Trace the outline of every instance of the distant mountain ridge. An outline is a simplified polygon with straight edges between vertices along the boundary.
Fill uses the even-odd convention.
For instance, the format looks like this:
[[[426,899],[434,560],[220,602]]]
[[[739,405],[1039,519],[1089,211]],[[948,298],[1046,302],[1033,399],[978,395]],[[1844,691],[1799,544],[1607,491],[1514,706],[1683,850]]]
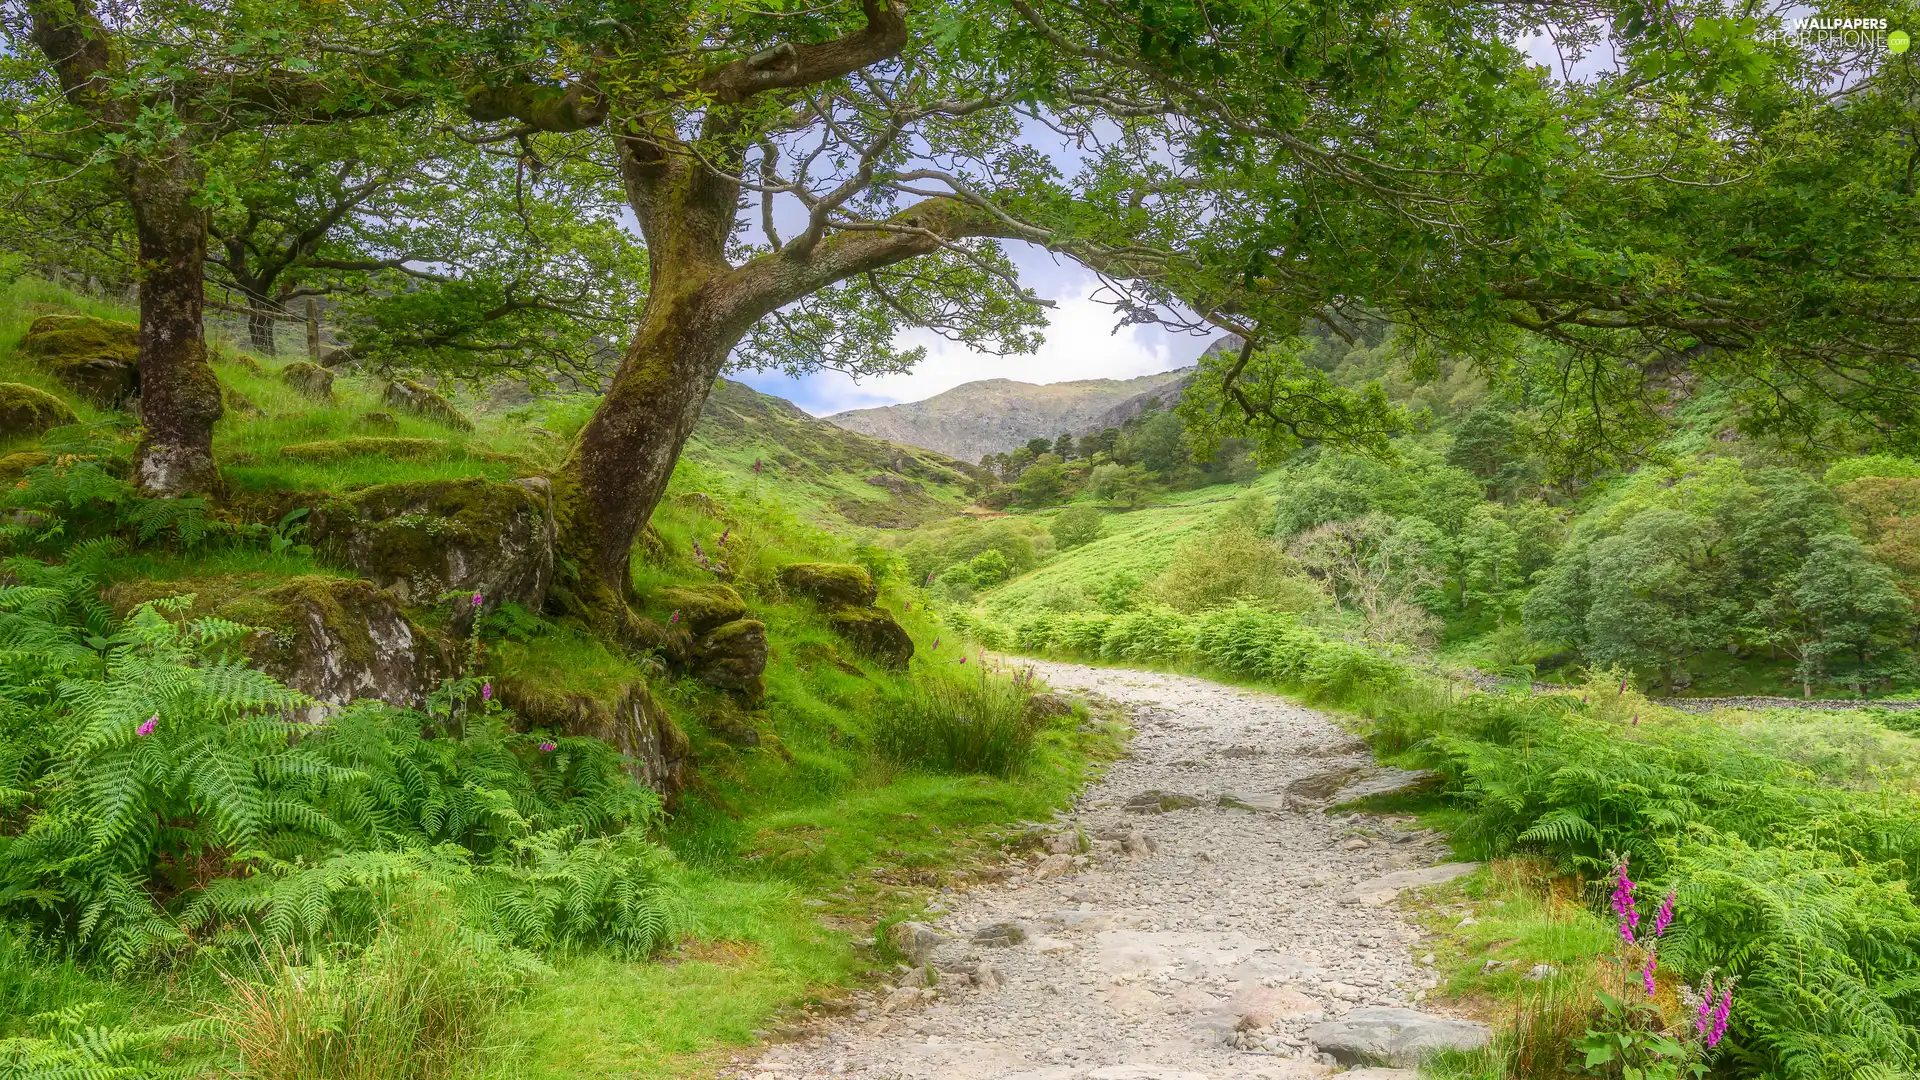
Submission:
[[[1064,432],[1077,436],[1119,424],[1143,410],[1149,399],[1158,399],[1163,407],[1174,403],[1190,382],[1195,368],[1190,366],[1125,380],[1097,379],[1038,384],[1002,379],[968,382],[922,401],[840,412],[823,419],[851,431],[928,449],[968,462],[976,462],[984,455],[1010,451],[1036,437],[1053,438]]]

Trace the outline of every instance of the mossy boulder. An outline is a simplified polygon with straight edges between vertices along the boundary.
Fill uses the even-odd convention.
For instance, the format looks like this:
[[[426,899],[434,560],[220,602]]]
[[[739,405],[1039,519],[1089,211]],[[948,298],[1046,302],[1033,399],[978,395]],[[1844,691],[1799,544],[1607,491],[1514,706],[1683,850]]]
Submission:
[[[474,425],[450,403],[433,389],[415,381],[401,378],[390,381],[383,394],[383,402],[392,409],[445,425],[459,431],[471,431]]]
[[[554,525],[546,482],[540,478],[504,483],[477,478],[407,482],[375,486],[320,504],[310,517],[310,533],[323,557],[356,571],[394,592],[407,605],[431,605],[448,593],[480,593],[487,608],[512,601],[537,612],[542,606],[553,574]],[[462,629],[471,621],[471,605],[458,605],[455,626]]]
[[[52,459],[51,455],[38,451],[22,451],[0,457],[0,485],[11,485],[21,480],[28,469],[45,464]]]
[[[103,408],[120,408],[138,394],[138,327],[131,324],[78,315],[50,315],[34,320],[21,344],[21,350],[64,385]]]
[[[598,738],[616,747],[628,761],[630,773],[661,795],[671,808],[686,783],[686,772],[692,758],[689,741],[643,681],[636,679],[614,695],[595,693],[509,675],[496,681],[502,703],[518,715],[528,727],[543,728],[566,735]]]
[[[194,594],[193,615],[214,615],[258,628],[242,645],[251,663],[321,703],[306,718],[320,720],[331,708],[366,698],[404,707],[423,707],[428,695],[451,670],[451,650],[442,639],[409,620],[394,594],[363,579],[313,575],[285,579],[264,575],[237,575],[218,578],[124,582],[107,590],[106,600],[122,613],[149,599]]]
[[[333,371],[309,361],[295,361],[281,370],[280,378],[283,383],[303,396],[318,401],[331,401],[333,397]]]
[[[742,618],[727,622],[696,638],[692,652],[692,670],[695,678],[709,685],[742,693],[751,700],[758,700],[764,689],[761,680],[768,658],[768,646],[764,624],[756,620]]]
[[[22,438],[36,436],[51,428],[79,422],[78,418],[71,408],[58,398],[39,389],[20,383],[0,382],[0,439]]]
[[[738,593],[728,585],[715,584],[689,586],[667,586],[654,591],[649,599],[666,613],[670,623],[674,614],[679,614],[678,624],[694,635],[703,635],[724,624],[745,618],[748,609]]]
[[[280,450],[281,456],[297,460],[319,462],[337,461],[357,457],[379,457],[410,461],[443,460],[452,454],[453,448],[446,440],[431,438],[359,436],[283,446]]]
[[[861,652],[890,668],[901,669],[906,668],[914,653],[914,645],[910,636],[887,610],[872,606],[844,605],[828,612],[828,622],[833,630]]]
[[[794,563],[781,569],[778,580],[790,594],[807,597],[824,606],[871,606],[877,598],[877,589],[868,571],[859,565],[823,563]]]
[[[390,413],[382,411],[364,413],[359,419],[361,423],[375,430],[389,432],[398,430],[398,420]]]

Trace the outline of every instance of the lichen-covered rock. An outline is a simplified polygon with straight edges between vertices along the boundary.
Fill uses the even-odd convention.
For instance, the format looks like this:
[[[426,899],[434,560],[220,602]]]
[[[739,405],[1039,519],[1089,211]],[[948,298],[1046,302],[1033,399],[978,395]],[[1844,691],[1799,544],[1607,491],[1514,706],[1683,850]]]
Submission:
[[[390,413],[382,411],[374,411],[363,414],[360,418],[361,423],[376,430],[389,432],[398,430],[398,420]]]
[[[768,658],[768,647],[764,624],[756,620],[742,618],[728,622],[697,638],[692,647],[693,676],[700,681],[719,688],[737,691],[752,699],[758,699],[763,691],[761,680]]]
[[[128,582],[109,588],[106,599],[122,613],[147,600],[193,593],[195,615],[217,615],[258,629],[242,645],[251,663],[320,703],[306,719],[319,720],[333,707],[366,698],[404,707],[422,707],[437,684],[451,672],[449,648],[437,636],[410,621],[394,594],[362,579],[312,575],[284,580],[257,574],[227,578]]]
[[[914,654],[914,645],[911,638],[888,611],[877,607],[845,605],[834,609],[828,614],[829,626],[861,652],[891,668],[904,669]]]
[[[138,394],[138,329],[135,325],[79,315],[50,315],[34,320],[20,348],[63,384],[103,408],[119,408]]]
[[[333,372],[326,368],[308,361],[294,361],[281,370],[280,378],[283,383],[304,396],[317,401],[332,401]]]
[[[0,384],[0,440],[36,436],[51,428],[75,423],[79,421],[73,410],[57,397],[25,384],[6,382]]]
[[[0,485],[10,485],[22,479],[28,469],[45,464],[52,459],[49,454],[38,451],[22,451],[0,457]]]
[[[260,415],[264,411],[243,393],[235,388],[222,384],[221,389],[221,397],[224,410],[230,415]]]
[[[436,422],[460,431],[472,431],[473,424],[449,402],[434,390],[420,383],[406,379],[396,379],[388,383],[382,399],[390,408]]]
[[[868,570],[857,565],[822,563],[795,563],[782,568],[778,579],[789,593],[809,598],[825,606],[833,607],[844,606],[867,607],[873,605],[877,597],[877,589]]]
[[[670,622],[677,613],[678,619],[673,625],[683,626],[690,634],[703,635],[720,626],[747,617],[747,607],[737,592],[728,585],[715,584],[689,586],[668,586],[655,590],[649,599],[667,613]]]
[[[546,728],[562,734],[598,738],[614,746],[630,761],[629,772],[660,794],[671,808],[685,783],[685,771],[691,759],[690,743],[643,681],[635,679],[612,696],[540,684],[506,675],[497,683],[502,702],[529,726]]]
[[[323,557],[353,569],[396,593],[406,605],[429,605],[450,593],[480,593],[487,608],[509,600],[536,611],[543,605],[553,572],[554,523],[543,481],[497,482],[479,478],[382,484],[323,503],[310,515],[310,533]],[[472,607],[457,606],[455,628],[463,630],[470,620]]]
[[[433,438],[358,436],[340,439],[326,440],[283,446],[280,450],[281,456],[304,461],[334,461],[357,457],[380,457],[402,460],[440,460],[448,456],[452,449],[446,440]]]

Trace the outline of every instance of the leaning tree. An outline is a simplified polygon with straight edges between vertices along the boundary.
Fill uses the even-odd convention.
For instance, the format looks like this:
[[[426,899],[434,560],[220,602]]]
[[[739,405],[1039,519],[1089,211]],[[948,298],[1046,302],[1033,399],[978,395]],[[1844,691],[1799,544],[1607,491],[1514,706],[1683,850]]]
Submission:
[[[913,362],[891,346],[899,327],[921,326],[984,349],[1025,349],[1041,323],[1042,303],[1017,281],[1004,243],[1035,244],[1102,274],[1123,317],[1277,333],[1370,283],[1379,261],[1443,267],[1551,213],[1553,156],[1565,148],[1559,94],[1506,40],[1515,27],[1501,6],[1335,0],[1282,10],[1246,5],[996,2],[965,4],[862,0],[858,6],[588,5],[569,17],[559,9],[522,43],[517,75],[474,84],[463,94],[469,115],[501,136],[559,131],[602,131],[649,251],[648,295],[606,396],[576,441],[554,485],[561,544],[572,571],[560,601],[612,630],[636,630],[626,604],[632,543],[657,502],[716,376],[729,363],[874,372]],[[1370,437],[1384,422],[1379,399],[1321,387],[1290,422],[1304,436]],[[1252,196],[1285,232],[1234,236]]]

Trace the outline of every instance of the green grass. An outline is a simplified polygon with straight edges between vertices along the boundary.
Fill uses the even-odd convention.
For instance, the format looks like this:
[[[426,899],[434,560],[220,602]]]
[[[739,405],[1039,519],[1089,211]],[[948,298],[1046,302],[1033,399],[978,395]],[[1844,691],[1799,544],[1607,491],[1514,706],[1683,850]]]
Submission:
[[[635,592],[714,580],[689,557],[695,540],[727,564],[754,617],[766,622],[770,651],[766,698],[755,706],[688,680],[665,682],[642,659],[621,655],[579,630],[511,610],[488,620],[488,663],[549,690],[610,700],[646,680],[690,739],[695,762],[690,785],[657,837],[678,856],[671,870],[689,933],[657,960],[634,962],[592,952],[555,955],[508,988],[493,987],[500,1009],[484,1027],[458,1036],[460,1075],[673,1077],[711,1074],[714,1064],[805,1009],[888,966],[874,944],[875,928],[919,912],[938,889],[999,858],[1012,826],[1063,807],[1117,742],[1116,732],[1070,719],[1025,727],[1021,745],[938,762],[904,762],[875,749],[885,704],[914,699],[914,683],[958,675],[958,640],[899,579],[882,579],[882,597],[921,649],[910,672],[891,672],[861,656],[830,631],[818,610],[780,594],[775,571],[789,561],[854,557],[863,517],[901,503],[917,514],[947,514],[967,504],[966,475],[937,455],[910,451],[896,473],[897,448],[778,410],[764,399],[726,390],[727,415],[701,426],[654,521],[662,552],[635,561]],[[313,403],[281,383],[278,360],[251,360],[216,342],[213,368],[236,402],[216,428],[216,449],[231,496],[219,515],[272,521],[301,495],[382,483],[469,476],[509,479],[557,466],[563,446],[535,427],[570,433],[575,402],[489,412],[473,396],[452,395],[477,423],[469,434],[400,414],[391,427],[366,421],[367,412],[387,412],[374,381],[340,374],[333,403]],[[268,969],[229,986],[207,953],[157,979],[117,978],[28,951],[0,934],[0,1036],[27,1032],[19,1015],[97,1001],[102,1022],[152,1026],[207,1012],[234,1018],[253,1007],[269,1034],[318,1009],[322,986]],[[339,571],[292,550],[274,556],[252,543],[212,540],[195,549],[140,547],[107,568],[109,580],[254,582]],[[18,357],[15,346],[33,315],[67,309],[128,320],[130,311],[24,281],[0,293],[0,375],[57,393],[88,421],[104,419]],[[422,458],[368,452],[325,461],[285,455],[286,446],[383,436],[438,440]],[[904,494],[868,481],[885,472],[916,484]],[[338,1063],[320,1073],[356,1075]]]

